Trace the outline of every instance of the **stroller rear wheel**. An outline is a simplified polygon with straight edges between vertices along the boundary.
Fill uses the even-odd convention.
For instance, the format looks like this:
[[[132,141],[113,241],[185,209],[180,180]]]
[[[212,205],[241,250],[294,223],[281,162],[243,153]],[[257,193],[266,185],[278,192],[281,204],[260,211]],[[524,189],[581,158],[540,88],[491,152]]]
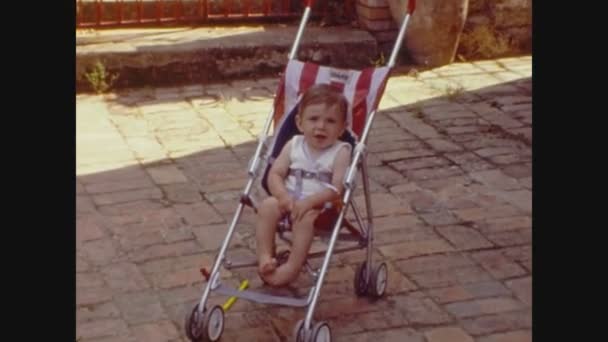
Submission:
[[[386,263],[382,262],[377,266],[374,269],[370,279],[369,293],[372,297],[377,298],[382,297],[384,294],[387,286],[388,274]]]
[[[378,298],[383,296],[386,290],[388,277],[387,265],[383,262],[373,268],[371,274],[368,279],[367,272],[367,266],[366,262],[362,262],[357,268],[355,275],[354,285],[355,293],[360,297],[368,295],[373,298]]]
[[[368,279],[367,274],[367,269],[366,262],[362,262],[357,268],[356,273],[355,271],[354,286],[355,292],[357,296],[361,297],[367,295],[369,285],[367,279]]]
[[[329,327],[328,323],[324,322],[317,322],[313,327],[311,338],[310,342],[331,342],[331,330]]]

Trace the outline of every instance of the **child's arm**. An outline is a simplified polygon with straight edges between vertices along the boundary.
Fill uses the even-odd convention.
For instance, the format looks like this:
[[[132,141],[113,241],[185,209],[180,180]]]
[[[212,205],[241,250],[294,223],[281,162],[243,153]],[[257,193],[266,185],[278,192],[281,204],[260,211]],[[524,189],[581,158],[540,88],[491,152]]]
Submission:
[[[288,175],[290,162],[291,140],[285,144],[279,155],[272,165],[268,175],[268,187],[270,192],[279,202],[280,207],[283,212],[291,210],[291,198],[284,183],[285,179]]]
[[[346,172],[351,162],[351,148],[349,144],[348,147],[340,149],[337,154],[334,164],[332,174],[333,172],[332,184],[337,190],[339,194],[338,199],[343,192],[343,187],[344,177],[346,176]]]
[[[304,213],[313,208],[322,206],[325,203],[340,199],[341,195],[343,192],[343,182],[346,171],[350,163],[351,155],[350,148],[342,148],[338,151],[333,167],[333,172],[332,185],[336,188],[337,192],[332,189],[327,188],[302,200],[297,202],[292,213],[292,220],[296,220],[301,217]]]

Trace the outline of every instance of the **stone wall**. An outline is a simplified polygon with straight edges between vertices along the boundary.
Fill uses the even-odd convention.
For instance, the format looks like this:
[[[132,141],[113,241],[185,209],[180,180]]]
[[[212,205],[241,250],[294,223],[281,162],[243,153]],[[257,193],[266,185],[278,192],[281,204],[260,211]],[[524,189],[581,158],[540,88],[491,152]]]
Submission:
[[[530,53],[532,48],[532,0],[469,0],[469,9],[467,18],[461,40],[465,40],[459,49],[459,53],[467,53],[466,46],[468,36],[475,33],[484,32],[484,28],[487,28],[494,33],[494,39],[497,41],[503,40],[508,45],[510,52],[517,52]]]
[[[467,59],[496,57],[516,53],[530,53],[532,46],[532,0],[418,0],[416,9],[409,24],[404,49],[415,63],[430,66],[436,66],[452,62],[457,54]],[[359,24],[377,39],[380,46],[392,45],[397,35],[398,24],[402,19],[407,0],[357,0],[356,6]]]
[[[360,26],[372,34],[377,41],[380,50],[385,54],[389,52],[392,47],[397,36],[398,27],[392,17],[390,8],[387,0],[356,0],[355,6],[358,22]]]

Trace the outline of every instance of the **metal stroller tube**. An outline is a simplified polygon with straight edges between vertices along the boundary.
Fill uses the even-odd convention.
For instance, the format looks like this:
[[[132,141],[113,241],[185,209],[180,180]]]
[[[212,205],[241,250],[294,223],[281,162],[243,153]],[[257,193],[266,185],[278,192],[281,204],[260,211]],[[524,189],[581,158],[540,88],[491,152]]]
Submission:
[[[264,127],[258,138],[258,144],[253,158],[250,163],[249,167],[248,172],[249,177],[251,178],[255,177],[255,171],[257,170],[260,158],[265,141],[268,135],[274,114],[274,108],[267,117],[265,122]],[[248,192],[245,193],[248,194]]]
[[[224,261],[223,259],[234,232],[237,224],[245,205],[241,202],[238,206],[235,215],[234,215],[217,257],[210,273],[211,277],[204,288],[203,295],[199,302],[199,312],[202,313],[203,311],[212,286],[219,274],[219,268]],[[274,108],[273,108],[267,118],[263,130],[260,134],[258,144],[253,158],[250,163],[248,171],[249,179],[245,187],[243,194],[248,196],[253,186],[256,176],[255,172],[258,166],[264,143],[269,131],[274,113]]]
[[[244,207],[244,203],[239,203],[237,210],[230,225],[229,229],[220,249],[217,257],[210,273],[211,277],[204,287],[203,295],[200,299],[198,309],[199,313],[203,313],[207,299],[211,290],[212,285],[213,286],[219,275],[219,269],[224,260],[224,257],[232,236],[234,232],[239,219]],[[248,194],[251,190],[254,181],[253,178],[250,178],[246,186],[244,193]]]
[[[345,210],[342,210],[337,218],[326,253],[316,284],[313,291],[312,299],[305,317],[304,327],[308,329],[311,327],[312,318],[319,296],[321,284],[322,284],[326,273],[333,250],[338,236],[340,226],[345,215]],[[343,199],[343,204],[345,205],[349,203],[354,190],[351,185],[353,180],[354,180],[356,167],[363,153],[363,148],[357,148],[347,175],[345,181],[348,184]],[[370,114],[365,126],[362,137],[358,145],[364,147],[377,110],[373,110]]]
[[[395,65],[397,54],[400,49],[402,45],[406,30],[407,25],[409,21],[410,15],[414,13],[415,8],[416,0],[408,0],[408,7],[407,12],[400,26],[400,29],[397,37],[390,57],[387,66],[391,68]]]
[[[302,19],[299,26],[295,40],[288,58],[291,60],[297,57],[297,51],[299,47],[301,38],[303,34],[304,30],[309,18],[311,10],[310,4],[311,2],[312,1],[308,0],[307,5],[304,11]]]

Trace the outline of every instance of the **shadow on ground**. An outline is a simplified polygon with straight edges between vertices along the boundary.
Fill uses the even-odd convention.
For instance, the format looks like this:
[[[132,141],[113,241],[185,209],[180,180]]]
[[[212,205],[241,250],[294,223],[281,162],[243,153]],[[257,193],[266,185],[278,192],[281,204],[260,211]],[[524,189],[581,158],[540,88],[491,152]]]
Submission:
[[[177,150],[171,157],[99,172],[78,173],[77,178],[77,284],[79,334],[95,336],[98,332],[85,331],[84,325],[97,319],[122,317],[128,325],[115,328],[118,334],[132,335],[140,324],[160,321],[167,322],[183,338],[183,316],[200,299],[202,283],[198,268],[210,265],[223,238],[246,180],[246,168],[256,146],[254,137],[262,127],[253,112],[269,109],[276,83],[242,82],[240,91],[232,93],[216,87],[183,87],[179,91],[163,90],[163,99],[154,88],[120,92],[107,98],[112,120],[147,120],[140,137],[161,140],[171,135],[183,142],[186,135],[206,146],[196,135],[217,137],[209,146],[197,152],[183,155]],[[518,121],[524,129],[531,128],[530,110],[505,112],[501,110],[531,103],[531,81],[530,77],[489,87],[438,97],[384,110],[378,115],[371,132],[369,144],[370,176],[379,232],[376,238],[380,246],[434,233],[435,226],[444,224],[463,225],[482,231],[484,217],[477,222],[466,222],[450,212],[450,200],[439,203],[444,190],[457,186],[480,185],[468,175],[475,171],[501,169],[517,180],[531,177],[531,133],[516,133],[506,124],[502,126],[471,110],[445,112],[446,105],[476,105],[483,110],[501,113],[507,122]],[[355,265],[363,258],[363,251],[344,254],[333,260],[315,318],[329,321],[338,340],[366,330],[406,327],[409,334],[420,335],[417,325],[458,323],[438,304],[429,304],[428,289],[408,280],[409,275],[398,267],[398,257],[388,257],[377,248],[374,257],[389,261],[391,284],[386,298],[375,303],[356,298],[352,289]],[[304,309],[270,308],[240,300],[227,314],[225,340],[255,336],[261,341],[286,340],[295,322],[305,314]],[[254,214],[246,210],[230,251],[233,256],[253,256],[254,244],[251,226]],[[221,117],[230,111],[230,105],[245,105],[252,111],[235,117],[239,130],[249,132],[250,138],[240,143],[229,142],[231,127],[223,127]],[[194,108],[193,127],[172,126],[171,115]],[[410,130],[421,125],[432,127],[437,133],[421,139]],[[245,271],[227,278],[249,278],[254,287],[260,285],[253,272]],[[504,148],[504,154],[485,156],[480,151]],[[412,310],[423,310],[427,316],[418,322]],[[512,99],[514,90],[528,95]],[[500,100],[490,103],[483,99],[494,96]],[[150,112],[142,114],[141,105],[148,105]],[[511,97],[508,104],[501,102],[501,96]],[[392,204],[387,201],[403,201],[405,206]],[[500,248],[494,241],[485,248]],[[527,215],[522,210],[512,215]],[[406,238],[398,230],[411,234]],[[354,323],[363,320],[368,326]]]

